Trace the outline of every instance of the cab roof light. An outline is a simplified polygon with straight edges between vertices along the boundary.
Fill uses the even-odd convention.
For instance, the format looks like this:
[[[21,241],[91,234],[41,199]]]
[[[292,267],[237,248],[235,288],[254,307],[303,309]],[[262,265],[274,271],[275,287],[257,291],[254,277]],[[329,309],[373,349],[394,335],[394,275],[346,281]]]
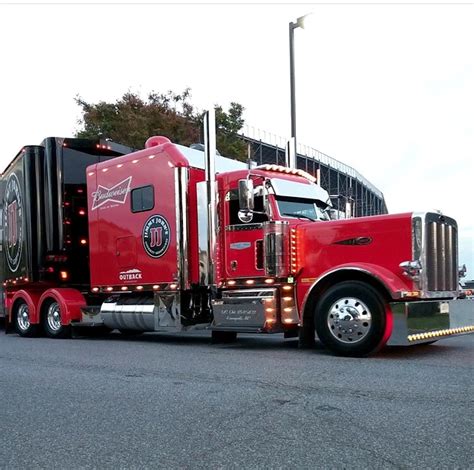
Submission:
[[[294,169],[290,168],[279,165],[271,165],[267,164],[265,165],[261,165],[256,167],[255,169],[259,169],[267,171],[271,171],[283,173],[287,174],[291,174],[302,177],[313,183],[314,183],[318,180],[313,176],[304,170]]]

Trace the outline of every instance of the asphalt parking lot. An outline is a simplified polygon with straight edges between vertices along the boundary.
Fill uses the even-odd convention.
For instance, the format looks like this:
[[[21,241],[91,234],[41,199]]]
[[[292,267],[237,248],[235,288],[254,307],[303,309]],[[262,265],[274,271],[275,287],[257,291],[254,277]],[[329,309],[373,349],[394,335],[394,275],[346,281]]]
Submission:
[[[3,400],[0,409],[0,468],[442,468],[474,468],[473,447],[474,411],[474,336],[454,337],[432,345],[407,348],[388,348],[369,359],[351,359],[331,356],[318,345],[314,350],[298,350],[296,341],[274,336],[242,336],[234,344],[212,345],[208,335],[179,336],[148,334],[135,338],[124,338],[118,333],[106,338],[65,340],[25,339],[0,333],[0,392]]]

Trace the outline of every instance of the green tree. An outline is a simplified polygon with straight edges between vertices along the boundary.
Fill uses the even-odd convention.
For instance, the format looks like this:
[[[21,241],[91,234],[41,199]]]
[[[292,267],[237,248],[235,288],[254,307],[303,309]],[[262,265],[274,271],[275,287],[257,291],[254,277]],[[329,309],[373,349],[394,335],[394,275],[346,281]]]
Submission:
[[[201,131],[203,114],[192,105],[190,88],[187,88],[180,94],[170,91],[162,93],[151,92],[145,101],[138,94],[129,91],[113,103],[102,101],[95,103],[88,103],[78,95],[75,99],[76,103],[81,107],[82,115],[79,121],[81,129],[76,133],[76,137],[89,138],[100,136],[110,138],[115,141],[138,149],[143,148],[145,141],[152,135],[162,135],[167,137],[173,142],[187,146],[193,143],[202,142]],[[242,105],[232,102],[227,112],[221,106],[216,105],[217,148],[222,155],[245,161],[247,157],[246,152],[246,145],[237,133],[242,127],[244,123],[242,116],[244,109]]]

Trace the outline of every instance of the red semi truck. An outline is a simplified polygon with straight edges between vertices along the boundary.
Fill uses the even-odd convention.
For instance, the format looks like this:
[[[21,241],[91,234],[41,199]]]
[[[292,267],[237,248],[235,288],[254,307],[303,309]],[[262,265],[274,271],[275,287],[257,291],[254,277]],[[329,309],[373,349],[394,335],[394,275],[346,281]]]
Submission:
[[[273,165],[249,168],[242,163],[216,156],[213,113],[206,115],[205,152],[174,144],[164,137],[151,137],[142,151],[105,149],[104,158],[93,154],[87,169],[80,154],[69,162],[70,171],[44,171],[51,159],[46,148],[37,148],[36,169],[25,172],[25,151],[14,160],[3,176],[3,301],[8,331],[14,330],[23,337],[43,333],[54,338],[69,336],[73,327],[118,329],[125,334],[144,332],[182,332],[200,329],[210,330],[215,341],[233,340],[238,333],[283,333],[286,337],[299,336],[301,346],[312,346],[316,335],[324,345],[337,354],[357,356],[370,354],[386,344],[406,345],[430,342],[446,337],[474,332],[472,315],[454,315],[451,300],[458,296],[457,224],[453,219],[438,213],[407,213],[333,221],[329,216],[330,199],[327,192],[315,183],[315,179],[304,171]],[[77,144],[72,138],[55,147],[64,150]],[[27,187],[33,177],[36,185]]]

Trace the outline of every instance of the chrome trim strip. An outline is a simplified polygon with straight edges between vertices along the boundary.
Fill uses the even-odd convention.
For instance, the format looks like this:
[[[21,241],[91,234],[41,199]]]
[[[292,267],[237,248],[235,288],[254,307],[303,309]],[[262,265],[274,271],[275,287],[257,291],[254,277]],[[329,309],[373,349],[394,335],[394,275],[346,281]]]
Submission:
[[[277,289],[274,287],[270,288],[264,288],[248,289],[226,290],[222,290],[222,298],[230,299],[233,298],[259,298],[274,297],[276,293]]]
[[[189,176],[189,172],[187,168],[181,167],[175,169],[175,195],[176,217],[176,229],[178,277],[179,289],[190,289],[188,262],[188,218],[187,189]]]

